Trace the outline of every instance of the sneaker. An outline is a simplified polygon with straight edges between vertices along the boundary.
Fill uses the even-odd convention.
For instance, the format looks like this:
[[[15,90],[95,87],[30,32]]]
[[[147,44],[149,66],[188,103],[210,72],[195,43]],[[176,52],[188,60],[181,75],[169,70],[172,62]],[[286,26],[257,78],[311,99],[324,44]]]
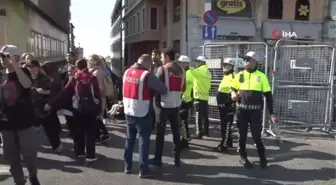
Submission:
[[[86,158],[86,161],[89,162],[93,162],[97,160],[96,156],[95,158]]]
[[[29,180],[31,184],[32,185],[40,185],[40,183],[37,177],[30,177]]]
[[[60,144],[55,150],[56,153],[61,153],[63,149],[62,145]]]
[[[78,158],[85,158],[85,155],[84,154],[80,154],[75,156]]]
[[[101,144],[103,142],[105,142],[111,139],[110,135],[106,134],[108,135],[103,135],[100,140]]]
[[[156,176],[153,172],[149,171],[147,172],[140,172],[139,175],[140,178],[152,178]]]
[[[266,158],[260,158],[260,168],[263,169],[268,167],[268,162]]]
[[[195,134],[197,135],[193,136],[193,139],[203,139],[203,136],[200,134]]]
[[[162,167],[162,162],[158,161],[154,158],[149,160],[149,164],[154,165],[158,167]]]
[[[125,167],[124,172],[127,174],[131,174],[133,172],[129,169],[126,169]]]

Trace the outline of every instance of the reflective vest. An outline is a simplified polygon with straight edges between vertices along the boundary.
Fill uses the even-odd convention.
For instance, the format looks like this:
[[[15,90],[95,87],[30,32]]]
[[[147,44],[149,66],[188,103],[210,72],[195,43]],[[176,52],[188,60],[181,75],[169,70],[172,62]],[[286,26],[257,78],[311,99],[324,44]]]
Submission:
[[[223,93],[227,93],[227,94],[231,92],[232,82],[233,84],[234,75],[233,73],[229,73],[231,74],[224,75],[222,80],[219,86],[218,91],[219,92]]]
[[[148,71],[141,69],[137,69],[133,67],[132,67],[125,71],[125,73],[123,79],[123,99],[124,111],[125,115],[127,115],[137,117],[144,117],[148,114],[149,110],[150,102],[151,97],[149,89],[147,87],[147,78],[150,73]]]
[[[191,101],[192,101],[192,96],[191,92],[192,93],[194,78],[191,72],[191,70],[187,70],[186,73],[186,79],[185,79],[186,81],[185,90],[182,96],[183,101],[187,103]]]
[[[163,95],[161,95],[161,106],[165,108],[175,108],[180,107],[180,106],[182,102],[182,96],[184,81],[184,76],[186,75],[182,74],[181,76],[176,76],[171,72],[169,70],[166,66],[163,66],[162,69],[163,78],[162,79],[166,86],[168,90],[167,94]]]
[[[192,69],[191,71],[194,78],[193,94],[195,99],[203,100],[207,101],[209,98],[210,90],[211,86],[211,82],[212,76],[206,64],[201,66],[195,69]]]

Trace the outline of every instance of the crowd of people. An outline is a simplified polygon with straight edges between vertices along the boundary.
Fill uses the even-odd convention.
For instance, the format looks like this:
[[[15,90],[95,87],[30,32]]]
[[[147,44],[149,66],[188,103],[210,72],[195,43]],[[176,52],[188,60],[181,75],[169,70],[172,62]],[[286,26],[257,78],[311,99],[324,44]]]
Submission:
[[[151,54],[144,54],[130,67],[124,72],[122,82],[113,73],[106,63],[103,57],[93,54],[87,59],[76,60],[74,52],[68,52],[66,56],[67,63],[59,69],[56,73],[48,66],[48,62],[41,63],[28,53],[21,55],[19,48],[13,45],[6,45],[0,49],[1,63],[4,68],[0,75],[1,86],[0,101],[0,129],[2,137],[4,156],[9,165],[15,184],[20,185],[26,184],[21,164],[21,155],[27,164],[31,185],[39,185],[36,166],[38,142],[37,133],[42,127],[53,150],[57,153],[61,153],[63,149],[60,137],[61,126],[57,115],[64,115],[69,132],[69,137],[73,138],[74,154],[79,158],[85,158],[87,162],[97,161],[95,144],[107,141],[111,138],[104,123],[107,117],[124,113],[126,121],[126,138],[124,155],[125,165],[124,170],[126,174],[132,173],[133,150],[137,136],[139,137],[139,159],[140,163],[139,176],[143,178],[150,178],[155,176],[154,170],[150,169],[149,164],[161,167],[163,153],[166,125],[169,122],[173,137],[173,150],[174,164],[177,168],[181,165],[180,156],[182,150],[187,149],[191,140],[210,136],[209,128],[208,105],[212,76],[207,66],[207,60],[203,55],[192,61],[188,56],[180,55],[178,59],[173,48],[167,48],[161,51],[153,50]],[[248,159],[245,146],[248,127],[250,128],[259,153],[261,168],[267,167],[267,161],[261,137],[261,114],[263,102],[262,95],[266,97],[267,105],[274,121],[276,119],[272,109],[273,104],[271,91],[266,76],[257,69],[257,64],[261,60],[255,52],[251,51],[242,57],[245,63],[243,68],[239,73],[234,72],[234,59],[223,59],[222,66],[224,75],[218,89],[217,103],[220,114],[222,138],[218,146],[213,148],[217,151],[224,152],[233,147],[232,134],[231,130],[234,114],[236,114],[239,133],[238,153],[244,167],[251,169],[252,165]],[[194,106],[195,112],[196,133],[192,138],[189,129],[189,112]],[[154,130],[156,135],[154,158],[149,159],[150,136]]]
[[[140,165],[139,176],[145,178],[156,176],[154,170],[149,168],[149,163],[161,168],[166,126],[169,121],[174,145],[173,150],[174,164],[177,168],[181,165],[180,156],[182,150],[188,148],[190,139],[202,139],[210,136],[209,128],[208,105],[210,94],[212,75],[207,65],[207,59],[202,55],[192,61],[188,56],[182,55],[177,59],[174,49],[166,48],[161,51],[153,49],[152,56],[144,53],[136,63],[125,71],[123,78],[123,104],[127,126],[125,150],[124,156],[125,164],[125,173],[132,173],[132,155],[137,133],[139,137],[139,161]],[[252,168],[252,164],[248,159],[246,149],[246,139],[249,126],[259,154],[261,168],[267,168],[267,160],[261,135],[262,131],[262,116],[263,96],[265,96],[269,112],[274,123],[276,119],[273,110],[273,103],[271,89],[266,75],[257,69],[259,63],[263,59],[256,53],[251,51],[240,57],[243,63],[239,71],[234,71],[236,63],[236,58],[226,58],[221,61],[223,77],[218,89],[217,100],[217,106],[219,110],[221,123],[221,134],[222,138],[218,146],[213,149],[220,152],[227,152],[229,148],[233,148],[232,133],[232,124],[236,114],[239,139],[237,150],[240,156],[240,163],[247,168]],[[190,135],[188,119],[190,110],[194,107],[195,114],[196,132],[193,138]],[[150,136],[154,128],[156,133],[154,158],[149,159],[149,152]]]
[[[111,71],[103,57],[93,54],[87,59],[76,60],[74,52],[68,52],[66,56],[67,63],[57,71],[50,67],[50,62],[42,62],[35,59],[31,54],[25,53],[21,55],[19,48],[13,45],[6,45],[0,49],[2,69],[0,74],[1,86],[0,110],[1,118],[0,127],[4,157],[10,166],[10,171],[14,179],[15,184],[20,185],[26,184],[26,180],[24,176],[21,164],[21,155],[27,164],[29,175],[29,179],[32,185],[39,185],[36,163],[37,158],[38,140],[36,132],[43,128],[52,149],[57,153],[61,153],[63,149],[60,137],[61,130],[61,126],[58,115],[64,115],[65,117],[69,132],[69,137],[73,138],[74,148],[74,154],[80,158],[84,158],[89,162],[97,161],[95,145],[107,141],[111,138],[104,123],[107,117],[107,109],[117,102],[118,98],[118,91],[121,87],[118,84],[118,77]]]

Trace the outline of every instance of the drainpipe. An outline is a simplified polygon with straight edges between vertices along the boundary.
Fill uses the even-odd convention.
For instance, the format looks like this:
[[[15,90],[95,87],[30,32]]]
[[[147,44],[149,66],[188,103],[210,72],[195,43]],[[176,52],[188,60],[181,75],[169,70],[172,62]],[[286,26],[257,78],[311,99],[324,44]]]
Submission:
[[[181,20],[180,25],[181,23],[181,39],[180,46],[181,50],[180,53],[183,54],[187,54],[187,24],[188,20],[187,15],[187,0],[181,0]]]

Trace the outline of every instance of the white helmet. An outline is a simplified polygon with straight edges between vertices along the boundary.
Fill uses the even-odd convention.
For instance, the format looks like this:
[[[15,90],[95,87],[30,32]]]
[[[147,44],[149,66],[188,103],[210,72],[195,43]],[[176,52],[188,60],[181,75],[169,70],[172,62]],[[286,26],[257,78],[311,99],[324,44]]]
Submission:
[[[180,55],[180,57],[178,59],[179,62],[183,62],[190,63],[191,61],[189,57],[184,55]]]
[[[203,56],[198,56],[196,60],[197,61],[206,62],[206,58]]]
[[[229,64],[234,66],[236,62],[236,59],[234,58],[228,58],[224,59],[224,60],[222,64]]]

